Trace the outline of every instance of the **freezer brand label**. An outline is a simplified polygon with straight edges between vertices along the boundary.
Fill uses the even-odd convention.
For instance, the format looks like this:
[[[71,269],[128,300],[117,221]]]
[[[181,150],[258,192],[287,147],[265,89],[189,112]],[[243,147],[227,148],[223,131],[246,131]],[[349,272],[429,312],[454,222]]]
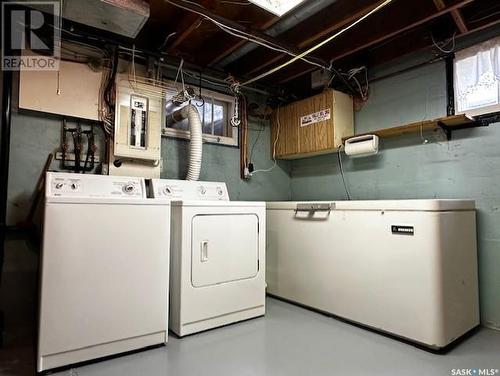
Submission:
[[[394,234],[413,235],[414,235],[414,227],[412,226],[408,226],[392,225],[391,228],[392,233]]]
[[[328,108],[314,113],[303,116],[300,119],[300,126],[303,127],[307,126],[330,119],[331,117],[331,112],[330,108]]]

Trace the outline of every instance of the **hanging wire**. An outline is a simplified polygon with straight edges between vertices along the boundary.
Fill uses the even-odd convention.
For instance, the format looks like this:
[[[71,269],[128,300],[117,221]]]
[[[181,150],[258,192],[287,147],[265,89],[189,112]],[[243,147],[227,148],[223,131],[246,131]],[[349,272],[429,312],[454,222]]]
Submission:
[[[455,51],[456,43],[456,31],[452,36],[452,37],[445,41],[439,42],[439,43],[435,41],[433,34],[431,32],[431,39],[433,43],[433,44],[437,49],[446,54],[447,54],[451,53]],[[449,45],[451,42],[452,44],[451,49],[447,50],[444,48]]]
[[[341,175],[347,198],[349,200],[351,200],[351,196],[347,186],[344,174],[343,166],[342,162],[341,151],[341,145],[338,149],[338,159]]]
[[[260,169],[254,170],[251,174],[252,177],[255,173],[264,172],[269,172],[273,170],[277,165],[276,152],[277,143],[279,139],[281,126],[279,116],[279,106],[276,110],[277,133],[273,145],[273,153],[272,157],[274,162],[272,166],[266,169]]]

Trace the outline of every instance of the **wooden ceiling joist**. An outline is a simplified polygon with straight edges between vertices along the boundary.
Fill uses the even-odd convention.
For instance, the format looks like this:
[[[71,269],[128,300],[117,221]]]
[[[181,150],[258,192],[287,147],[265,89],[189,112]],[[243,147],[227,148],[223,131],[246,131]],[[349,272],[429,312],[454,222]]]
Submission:
[[[301,52],[294,46],[286,43],[274,37],[259,31],[253,30],[234,21],[233,20],[222,17],[210,10],[205,8],[200,8],[198,4],[193,2],[186,3],[179,0],[169,0],[170,3],[190,12],[200,15],[201,17],[210,19],[212,22],[216,22],[231,28],[234,32],[238,32],[242,34],[249,35],[263,42],[285,51],[289,51],[293,54],[298,54]],[[328,66],[328,62],[320,58],[313,56],[308,56],[308,61],[313,62],[321,66]]]
[[[375,34],[373,38],[353,47],[347,49],[338,53],[331,57],[332,61],[336,61],[388,40],[420,26],[449,13],[453,11],[461,8],[468,4],[473,2],[475,0],[462,0],[437,12],[417,20],[405,26],[389,32],[384,31],[379,34]],[[315,68],[308,67],[300,71],[292,73],[291,75],[277,82],[281,84],[288,82],[291,80],[313,71]]]
[[[192,17],[193,21],[190,26],[189,26],[177,36],[172,44],[169,48],[170,49],[175,49],[193,33],[193,31],[197,29],[202,21],[202,17],[196,16],[197,17]]]
[[[384,0],[382,0],[363,8],[348,16],[339,21],[337,21],[329,25],[325,28],[318,32],[313,35],[309,36],[298,43],[297,46],[300,50],[310,46],[324,38],[330,35],[334,32],[339,30],[347,26],[358,19],[362,17],[384,2]],[[262,63],[261,65],[257,66],[249,71],[248,74],[251,75],[256,73],[284,58],[288,55],[284,54],[279,54],[279,55]]]
[[[468,30],[468,26],[467,28],[466,22],[460,10],[459,9],[455,9],[451,11],[451,13],[452,17],[458,29],[461,34],[466,33]],[[438,10],[442,10],[446,8],[446,3],[445,5],[444,0],[433,0],[435,5]]]
[[[216,55],[207,65],[215,65],[224,58],[244,45],[249,42],[241,38],[238,42],[234,43],[231,47],[227,48]],[[257,26],[257,30],[264,31],[276,23],[281,17],[272,17],[272,18]]]

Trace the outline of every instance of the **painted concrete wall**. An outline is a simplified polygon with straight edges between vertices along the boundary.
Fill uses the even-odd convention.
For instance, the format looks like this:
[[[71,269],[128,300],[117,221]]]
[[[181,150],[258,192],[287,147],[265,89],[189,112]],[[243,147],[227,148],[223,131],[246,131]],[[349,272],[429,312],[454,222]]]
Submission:
[[[353,199],[460,198],[476,200],[480,281],[481,311],[483,324],[500,329],[500,146],[500,123],[489,127],[454,132],[452,140],[448,142],[440,131],[382,140],[381,151],[378,156],[360,159],[350,159],[342,153],[346,181]],[[358,133],[442,116],[446,114],[445,72],[443,64],[436,64],[373,83],[368,101],[355,116],[355,128]],[[291,182],[293,200],[344,200],[346,196],[339,169],[338,156],[334,154],[313,158],[297,160],[292,163]]]
[[[203,144],[203,156],[201,180],[226,182],[231,200],[286,200],[291,198],[290,190],[289,161],[280,161],[278,165],[269,172],[265,173],[257,173],[249,180],[241,180],[239,173],[239,148],[208,144]],[[177,140],[170,138],[163,138],[162,151],[165,172],[161,173],[163,177],[178,179],[184,178],[187,172],[188,159],[187,159],[189,143],[183,140]],[[253,144],[253,162],[256,169],[265,169],[274,166],[270,154],[270,128],[268,122],[252,121],[249,125],[249,154]]]
[[[36,183],[45,163],[48,154],[60,149],[61,119],[55,116],[33,112],[15,112],[12,116],[11,159],[9,177],[8,208],[8,225],[15,225],[24,220],[28,212]],[[231,200],[286,200],[290,198],[290,181],[288,173],[288,162],[280,162],[278,166],[268,173],[257,174],[248,181],[244,181],[239,178],[239,148],[229,147],[204,143],[204,152],[201,179],[212,181],[223,181],[227,183]],[[162,154],[164,162],[164,170],[161,177],[176,178],[184,178],[187,168],[188,142],[181,140],[163,138],[162,145]],[[256,139],[253,155],[256,168],[266,168],[272,166],[272,161],[270,157],[270,131],[268,123],[250,120],[249,145],[253,145]],[[50,169],[59,170],[59,161],[54,161]],[[102,152],[102,142],[98,148]]]

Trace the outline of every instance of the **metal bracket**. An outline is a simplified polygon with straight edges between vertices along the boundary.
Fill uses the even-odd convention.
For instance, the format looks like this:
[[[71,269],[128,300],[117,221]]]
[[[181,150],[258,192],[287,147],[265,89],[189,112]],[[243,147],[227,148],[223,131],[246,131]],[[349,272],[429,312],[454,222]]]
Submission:
[[[439,121],[437,124],[445,133],[448,141],[450,141],[452,137],[452,131],[466,129],[474,128],[483,127],[489,126],[490,124],[500,122],[500,112],[493,113],[481,115],[474,117],[474,122],[466,123],[462,125],[450,127],[443,123]]]
[[[444,132],[446,135],[447,141],[450,141],[452,137],[452,128],[446,125],[440,121],[437,124]]]

